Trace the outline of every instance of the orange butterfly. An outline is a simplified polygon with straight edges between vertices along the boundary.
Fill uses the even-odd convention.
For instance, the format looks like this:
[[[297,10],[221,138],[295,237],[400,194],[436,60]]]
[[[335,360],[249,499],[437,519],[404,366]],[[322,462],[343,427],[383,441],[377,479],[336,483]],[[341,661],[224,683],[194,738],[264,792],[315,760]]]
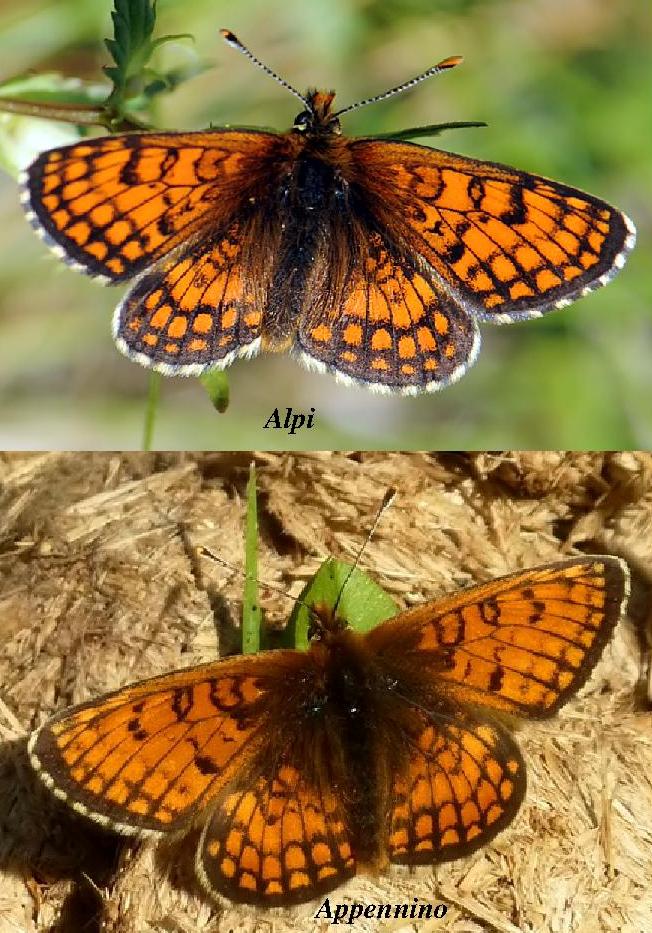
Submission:
[[[182,133],[142,133],[92,139],[42,153],[23,175],[23,199],[29,220],[59,257],[108,284],[137,279],[115,313],[113,329],[118,348],[130,358],[168,375],[193,375],[229,365],[236,357],[288,349],[310,368],[328,372],[349,383],[407,394],[435,391],[459,379],[475,360],[481,343],[477,321],[503,323],[541,316],[607,283],[619,271],[635,241],[635,227],[626,216],[599,199],[568,186],[511,168],[401,141],[426,132],[415,128],[388,138],[348,138],[341,133],[339,117],[361,105],[384,99],[462,61],[450,57],[399,87],[334,113],[334,92],[308,91],[304,97],[260,62],[229,31],[221,34],[302,101],[304,108],[288,133],[227,129]]]
[[[50,789],[76,811],[120,833],[167,833],[189,829],[199,818],[203,825],[196,858],[196,872],[206,892],[265,906],[299,904],[331,890],[363,869],[378,871],[391,862],[417,865],[464,857],[489,841],[515,817],[526,790],[525,765],[503,715],[548,718],[586,681],[618,621],[628,590],[628,570],[620,559],[594,555],[523,571],[405,611],[361,636],[323,607],[316,611],[315,633],[307,651],[277,650],[217,661],[147,680],[60,714],[32,735],[29,744],[32,764]]]

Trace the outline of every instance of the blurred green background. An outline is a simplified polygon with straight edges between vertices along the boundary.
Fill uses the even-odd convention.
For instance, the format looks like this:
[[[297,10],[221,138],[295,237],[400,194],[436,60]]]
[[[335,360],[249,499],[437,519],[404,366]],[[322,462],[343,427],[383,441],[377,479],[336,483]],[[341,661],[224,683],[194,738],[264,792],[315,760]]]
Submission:
[[[638,245],[623,272],[610,286],[542,319],[502,327],[482,325],[483,345],[478,361],[460,383],[437,394],[415,399],[374,395],[339,385],[331,377],[310,374],[286,356],[265,356],[230,367],[231,403],[226,414],[216,414],[197,379],[165,379],[153,441],[158,448],[543,448],[652,448],[652,275],[649,268],[652,215],[652,122],[650,118],[652,7],[646,0],[257,0],[159,0],[157,34],[193,32],[196,43],[178,42],[160,50],[166,62],[187,63],[192,55],[214,66],[159,101],[155,123],[167,128],[194,129],[229,123],[289,128],[297,110],[297,101],[220,40],[218,27],[232,28],[262,59],[301,90],[310,85],[337,89],[340,106],[390,87],[448,55],[463,54],[464,66],[421,84],[415,91],[348,115],[344,128],[349,135],[381,133],[415,125],[456,120],[486,120],[489,128],[451,131],[431,144],[479,158],[501,161],[586,189],[628,212],[639,229]],[[0,448],[133,448],[141,443],[149,373],[116,352],[110,334],[111,312],[124,290],[102,287],[54,259],[24,221],[12,173],[0,173]],[[101,39],[110,34],[110,0],[4,0],[0,6],[0,81],[25,72],[53,71],[102,82],[101,65],[108,61]],[[4,161],[24,159],[27,151],[60,144],[64,128],[42,121],[0,117]],[[294,436],[261,428],[275,407],[317,412],[315,429]]]

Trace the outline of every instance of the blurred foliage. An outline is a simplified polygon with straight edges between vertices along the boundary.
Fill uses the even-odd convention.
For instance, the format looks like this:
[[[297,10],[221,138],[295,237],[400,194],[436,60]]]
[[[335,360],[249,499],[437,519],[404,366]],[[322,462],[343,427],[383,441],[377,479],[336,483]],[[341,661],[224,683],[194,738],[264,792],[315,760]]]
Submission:
[[[587,189],[626,210],[638,224],[639,242],[624,271],[606,288],[540,320],[499,327],[483,324],[483,348],[477,363],[458,384],[438,394],[414,399],[375,396],[336,384],[331,377],[307,373],[288,356],[265,356],[230,367],[230,407],[219,415],[199,380],[164,379],[153,444],[162,448],[425,447],[439,448],[532,447],[609,448],[652,447],[651,280],[648,269],[652,230],[652,133],[649,116],[651,18],[648,5],[638,0],[482,0],[313,0],[244,0],[236,5],[220,0],[160,0],[155,36],[191,32],[196,44],[174,41],[152,50],[151,67],[157,74],[195,76],[156,98],[155,125],[181,129],[230,124],[288,127],[296,113],[296,101],[219,40],[218,27],[232,28],[257,55],[296,86],[336,87],[340,107],[397,83],[450,54],[464,54],[465,64],[399,97],[347,115],[344,131],[354,134],[388,133],[407,127],[456,120],[487,121],[488,128],[452,130],[432,143],[477,158],[506,162]],[[140,444],[147,393],[147,371],[119,356],[110,337],[110,315],[122,291],[99,286],[51,258],[22,217],[13,177],[0,175],[0,374],[2,447],[132,447]],[[111,34],[110,0],[5,0],[0,9],[0,82],[30,73],[56,72],[98,88],[108,56],[101,39]],[[0,115],[3,165],[23,164],[39,149],[61,144],[62,127],[39,120]],[[317,410],[315,429],[295,436],[262,427],[275,407]]]

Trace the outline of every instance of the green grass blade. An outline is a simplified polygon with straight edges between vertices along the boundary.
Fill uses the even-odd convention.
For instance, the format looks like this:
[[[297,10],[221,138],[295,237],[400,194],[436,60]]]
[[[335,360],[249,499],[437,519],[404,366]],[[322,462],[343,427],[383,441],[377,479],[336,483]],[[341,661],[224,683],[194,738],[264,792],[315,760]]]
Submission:
[[[259,651],[260,647],[262,616],[258,596],[258,572],[257,549],[258,537],[257,514],[256,481],[255,463],[252,462],[247,487],[247,509],[245,551],[245,578],[243,600],[242,631],[242,654],[253,654]]]

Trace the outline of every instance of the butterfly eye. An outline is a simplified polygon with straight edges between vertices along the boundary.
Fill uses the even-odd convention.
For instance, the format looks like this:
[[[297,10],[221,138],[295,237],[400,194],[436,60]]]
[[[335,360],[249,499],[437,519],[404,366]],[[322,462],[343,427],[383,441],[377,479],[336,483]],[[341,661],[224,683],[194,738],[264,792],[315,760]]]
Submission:
[[[328,121],[326,125],[328,132],[337,135],[341,134],[341,125],[339,120],[336,116],[332,116]]]
[[[294,122],[293,128],[296,130],[303,131],[309,127],[313,121],[313,115],[311,111],[305,110],[298,114]]]

